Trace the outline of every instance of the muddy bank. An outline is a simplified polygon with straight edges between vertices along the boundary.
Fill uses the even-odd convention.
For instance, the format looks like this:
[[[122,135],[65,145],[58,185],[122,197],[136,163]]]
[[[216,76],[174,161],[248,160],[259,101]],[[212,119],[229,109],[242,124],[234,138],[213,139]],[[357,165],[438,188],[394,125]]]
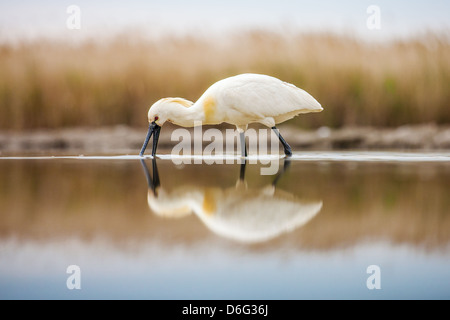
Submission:
[[[324,127],[310,131],[301,130],[288,126],[280,126],[280,130],[285,138],[295,150],[305,149],[310,150],[339,150],[352,149],[373,150],[396,149],[421,150],[439,150],[450,149],[450,125],[445,127],[429,124],[415,126],[409,125],[396,128],[382,129],[365,127],[336,129],[331,129]],[[132,128],[124,126],[117,126],[105,128],[72,128],[56,130],[38,130],[27,132],[18,132],[0,131],[0,155],[20,153],[34,153],[51,152],[61,154],[86,154],[91,153],[115,154],[119,153],[134,154],[139,152],[146,134],[146,128]],[[171,141],[171,135],[176,126],[162,129],[159,145],[160,148],[171,148],[177,144],[179,140]],[[211,142],[205,141],[205,146]]]

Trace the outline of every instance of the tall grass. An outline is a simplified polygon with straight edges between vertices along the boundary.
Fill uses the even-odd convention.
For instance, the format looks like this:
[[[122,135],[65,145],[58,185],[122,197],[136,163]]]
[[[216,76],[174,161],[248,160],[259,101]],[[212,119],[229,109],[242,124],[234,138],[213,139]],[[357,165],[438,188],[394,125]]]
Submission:
[[[394,126],[405,124],[432,122],[439,124],[450,124],[450,42],[447,36],[431,35],[409,40],[370,44],[348,37],[326,34],[283,34],[264,31],[254,31],[211,39],[192,36],[144,40],[128,34],[107,42],[88,41],[77,45],[45,40],[14,45],[0,44],[0,129],[57,128],[67,126],[97,126],[118,124],[145,126],[148,107],[155,101],[165,96],[180,96],[195,101],[209,85],[222,78],[240,73],[251,72],[273,75],[307,90],[323,105],[324,111],[318,114],[304,115],[293,120],[291,124],[311,128],[324,125],[335,127],[350,125]]]

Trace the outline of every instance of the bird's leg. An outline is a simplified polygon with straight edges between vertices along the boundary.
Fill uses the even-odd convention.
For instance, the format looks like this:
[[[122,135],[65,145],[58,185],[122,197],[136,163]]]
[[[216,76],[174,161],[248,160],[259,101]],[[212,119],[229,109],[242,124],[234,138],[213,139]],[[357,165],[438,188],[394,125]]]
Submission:
[[[272,129],[278,137],[284,148],[285,155],[288,156],[292,156],[292,152],[291,148],[287,142],[284,139],[275,125]]]
[[[271,185],[275,187],[279,180],[285,173],[290,166],[291,162],[291,160],[287,158],[286,158],[284,162],[283,168],[277,175]]]
[[[243,182],[245,181],[245,177],[246,165],[247,161],[244,159],[242,164],[241,162],[240,170],[240,174],[239,179],[242,183]]]
[[[240,169],[239,178],[236,183],[236,188],[242,188],[242,187],[246,188],[247,186],[245,180],[245,176],[247,160],[245,158],[241,160]]]
[[[246,145],[245,132],[240,132],[240,140],[241,152],[241,156],[243,157],[247,157],[247,149]]]

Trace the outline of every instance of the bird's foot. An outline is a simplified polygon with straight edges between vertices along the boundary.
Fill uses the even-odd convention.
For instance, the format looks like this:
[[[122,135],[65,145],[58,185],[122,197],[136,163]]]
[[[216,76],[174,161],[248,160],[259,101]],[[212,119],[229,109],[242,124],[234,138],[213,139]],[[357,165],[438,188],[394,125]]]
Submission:
[[[291,157],[292,155],[292,151],[290,150],[285,150],[285,153],[286,157]]]

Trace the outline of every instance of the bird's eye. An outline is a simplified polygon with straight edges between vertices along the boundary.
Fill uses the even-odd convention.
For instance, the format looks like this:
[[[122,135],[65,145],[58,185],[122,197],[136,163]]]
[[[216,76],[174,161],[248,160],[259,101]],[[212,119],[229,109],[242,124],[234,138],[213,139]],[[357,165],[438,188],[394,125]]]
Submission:
[[[155,121],[156,121],[160,118],[158,116],[155,116]]]

